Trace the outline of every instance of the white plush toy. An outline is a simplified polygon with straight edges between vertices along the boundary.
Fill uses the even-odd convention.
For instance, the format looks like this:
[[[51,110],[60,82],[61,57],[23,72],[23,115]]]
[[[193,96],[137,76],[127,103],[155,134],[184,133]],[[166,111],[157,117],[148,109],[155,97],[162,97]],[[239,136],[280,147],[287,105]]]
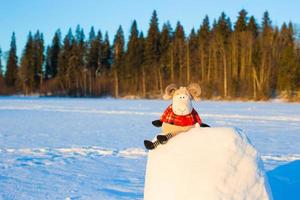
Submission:
[[[166,100],[172,99],[173,103],[166,109],[160,119],[161,120],[156,120],[152,122],[153,125],[158,127],[162,126],[162,135],[157,135],[157,140],[153,142],[148,140],[144,140],[144,144],[147,149],[151,150],[155,148],[160,144],[165,144],[169,139],[182,132],[185,132],[196,126],[197,127],[210,127],[202,122],[198,114],[192,105],[192,100],[196,100],[196,101],[200,100],[201,89],[199,85],[194,83],[186,87],[182,87],[178,88],[175,84],[171,84],[165,88],[165,94],[163,98]]]

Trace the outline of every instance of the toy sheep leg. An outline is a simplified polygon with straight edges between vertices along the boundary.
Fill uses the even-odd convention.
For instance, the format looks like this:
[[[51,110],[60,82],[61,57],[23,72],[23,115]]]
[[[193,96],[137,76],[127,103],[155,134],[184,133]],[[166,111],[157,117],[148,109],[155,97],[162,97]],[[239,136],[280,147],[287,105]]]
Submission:
[[[192,125],[194,126],[187,126],[181,127],[183,126],[178,126],[166,123],[163,123],[162,126],[162,135],[157,135],[157,140],[153,142],[148,140],[145,140],[144,143],[145,147],[149,150],[152,150],[156,148],[159,144],[163,144],[167,143],[168,140],[177,135],[183,132],[185,132],[189,130],[194,127],[196,126]]]
[[[156,147],[161,143],[157,140],[153,142],[148,140],[144,140],[144,145],[148,150],[152,150],[156,148]]]
[[[189,130],[194,127],[195,127],[195,125],[189,126],[178,126],[166,123],[163,123],[162,126],[163,135],[159,135],[158,134],[157,139],[161,145],[167,143],[168,140],[177,135],[183,132],[185,132]]]

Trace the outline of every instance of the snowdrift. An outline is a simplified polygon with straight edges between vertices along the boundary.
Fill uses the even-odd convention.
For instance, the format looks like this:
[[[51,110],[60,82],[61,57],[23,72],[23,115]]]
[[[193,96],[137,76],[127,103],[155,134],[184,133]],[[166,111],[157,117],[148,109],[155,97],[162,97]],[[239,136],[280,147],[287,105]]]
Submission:
[[[144,200],[197,200],[201,199],[210,200],[222,199],[223,200],[268,200],[272,198],[268,182],[263,170],[263,166],[260,157],[245,135],[240,130],[229,128],[194,128],[171,139],[167,144],[158,146],[155,150],[149,152],[148,157],[145,181]]]

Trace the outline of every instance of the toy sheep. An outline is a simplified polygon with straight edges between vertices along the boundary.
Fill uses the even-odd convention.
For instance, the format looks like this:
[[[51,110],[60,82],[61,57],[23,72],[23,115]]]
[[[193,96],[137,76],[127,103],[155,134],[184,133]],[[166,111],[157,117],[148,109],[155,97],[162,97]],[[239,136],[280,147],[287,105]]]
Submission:
[[[166,109],[160,119],[161,120],[156,120],[151,123],[155,126],[158,127],[162,126],[162,135],[157,135],[157,140],[153,142],[145,139],[144,143],[145,147],[149,150],[155,149],[159,144],[166,144],[170,138],[175,136],[180,133],[185,132],[189,130],[194,127],[210,127],[206,124],[202,123],[201,119],[196,111],[192,106],[191,100],[199,101],[200,99],[201,89],[199,85],[195,83],[193,83],[186,87],[180,87],[179,90],[175,84],[171,84],[167,86],[165,90],[165,95],[162,97],[166,100],[172,99],[173,103]]]

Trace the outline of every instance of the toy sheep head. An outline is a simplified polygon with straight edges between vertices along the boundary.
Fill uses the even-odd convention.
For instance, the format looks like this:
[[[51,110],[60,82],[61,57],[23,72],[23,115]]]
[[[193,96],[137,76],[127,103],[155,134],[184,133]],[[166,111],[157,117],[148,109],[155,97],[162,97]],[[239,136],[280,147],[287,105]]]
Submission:
[[[199,85],[200,84],[193,83],[185,87],[180,87],[178,88],[175,84],[171,84],[167,86],[165,90],[165,94],[163,98],[166,100],[172,99],[173,101],[172,106],[173,112],[177,115],[187,115],[191,113],[193,109],[191,101],[194,100],[196,101],[200,100],[201,89]]]

